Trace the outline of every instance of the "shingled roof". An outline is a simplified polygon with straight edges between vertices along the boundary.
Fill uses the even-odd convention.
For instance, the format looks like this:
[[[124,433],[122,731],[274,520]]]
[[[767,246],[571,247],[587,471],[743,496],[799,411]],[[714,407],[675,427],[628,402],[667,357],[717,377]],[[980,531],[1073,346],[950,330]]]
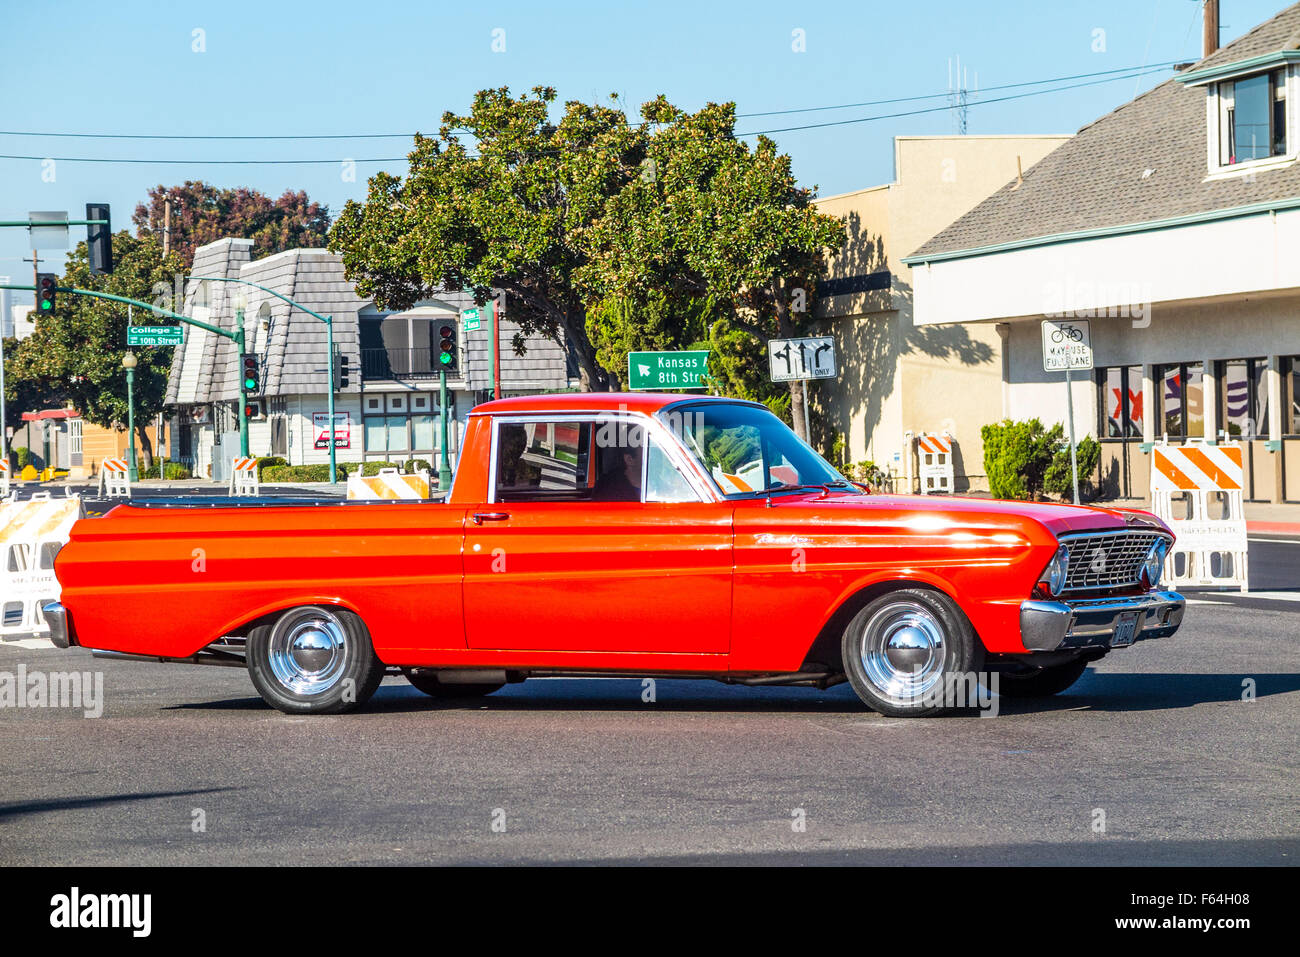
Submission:
[[[930,239],[906,259],[924,261],[926,257],[1070,233],[1151,222],[1300,197],[1300,163],[1256,173],[1207,181],[1206,91],[1186,85],[1174,77],[1080,130],[1078,134],[1024,173],[1022,184],[1011,182]],[[1197,70],[1300,47],[1300,6],[1299,2],[1194,65]]]

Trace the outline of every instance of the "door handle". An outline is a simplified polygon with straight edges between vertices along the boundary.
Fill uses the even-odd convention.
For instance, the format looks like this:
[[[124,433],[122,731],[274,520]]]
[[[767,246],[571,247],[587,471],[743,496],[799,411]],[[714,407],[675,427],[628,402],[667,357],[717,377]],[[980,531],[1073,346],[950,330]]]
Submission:
[[[505,512],[486,512],[484,513],[474,513],[472,517],[473,522],[477,525],[481,525],[485,521],[503,521],[509,519],[509,513]]]

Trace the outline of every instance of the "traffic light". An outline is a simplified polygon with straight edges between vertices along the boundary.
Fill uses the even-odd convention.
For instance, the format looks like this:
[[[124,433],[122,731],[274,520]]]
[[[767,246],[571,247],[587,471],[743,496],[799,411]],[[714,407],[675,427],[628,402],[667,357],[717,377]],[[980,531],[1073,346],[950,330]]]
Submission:
[[[258,362],[256,354],[245,354],[240,355],[241,379],[241,389],[246,394],[256,394],[260,392],[260,385],[258,371]]]
[[[87,203],[86,208],[86,220],[104,220],[104,225],[91,225],[87,227],[88,259],[91,273],[95,275],[113,273],[113,264],[111,241],[110,208],[108,204]]]
[[[346,389],[350,383],[350,377],[349,358],[345,355],[338,355],[335,359],[335,375],[334,379],[335,387],[335,391]]]
[[[439,344],[436,356],[439,371],[451,373],[457,371],[458,363],[457,325],[455,321],[442,324],[438,330],[439,336]]]
[[[37,273],[37,310],[39,315],[49,315],[53,313],[55,308],[55,298],[57,279],[56,274],[48,273]]]

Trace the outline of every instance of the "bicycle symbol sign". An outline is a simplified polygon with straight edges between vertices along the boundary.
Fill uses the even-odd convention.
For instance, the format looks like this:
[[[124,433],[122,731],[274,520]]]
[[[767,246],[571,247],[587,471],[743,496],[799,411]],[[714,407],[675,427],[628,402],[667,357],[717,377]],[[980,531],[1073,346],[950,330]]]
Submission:
[[[1090,370],[1094,367],[1090,336],[1089,320],[1080,319],[1061,319],[1057,320],[1043,320],[1042,325],[1043,365],[1044,371]]]

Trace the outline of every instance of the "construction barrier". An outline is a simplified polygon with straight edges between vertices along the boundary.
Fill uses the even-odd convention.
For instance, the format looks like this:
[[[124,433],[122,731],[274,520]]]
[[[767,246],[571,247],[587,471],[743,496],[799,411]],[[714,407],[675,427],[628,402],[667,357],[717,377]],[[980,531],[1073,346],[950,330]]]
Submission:
[[[100,462],[99,483],[99,493],[100,497],[112,498],[117,497],[132,497],[128,463],[123,459],[105,459]]]
[[[402,499],[421,500],[430,498],[431,478],[430,472],[422,470],[412,474],[403,474],[396,468],[386,468],[380,470],[378,474],[373,476],[352,475],[347,478],[347,498],[359,500],[391,500]]]
[[[939,493],[952,494],[954,490],[954,473],[951,435],[946,431],[939,435],[923,433],[915,435],[915,451],[918,467],[919,489],[922,495]],[[913,433],[907,432],[905,438],[911,437]],[[909,448],[909,464],[911,455]]]
[[[253,457],[237,457],[232,460],[232,467],[228,493],[232,496],[258,496],[260,492],[260,487],[257,464],[257,459]]]
[[[10,481],[10,464],[7,457],[0,457],[0,498],[9,495]]]
[[[1152,511],[1168,523],[1178,539],[1166,562],[1165,580],[1172,585],[1238,587],[1244,593],[1248,591],[1248,543],[1243,501],[1243,452],[1240,444],[1213,445],[1197,443],[1180,446],[1155,445],[1152,449]]]
[[[80,495],[53,500],[48,492],[37,492],[29,500],[0,502],[0,639],[48,636],[48,627],[40,610],[45,603],[59,599],[60,589],[54,571],[54,559],[60,549],[68,540],[74,522],[85,515]]]

